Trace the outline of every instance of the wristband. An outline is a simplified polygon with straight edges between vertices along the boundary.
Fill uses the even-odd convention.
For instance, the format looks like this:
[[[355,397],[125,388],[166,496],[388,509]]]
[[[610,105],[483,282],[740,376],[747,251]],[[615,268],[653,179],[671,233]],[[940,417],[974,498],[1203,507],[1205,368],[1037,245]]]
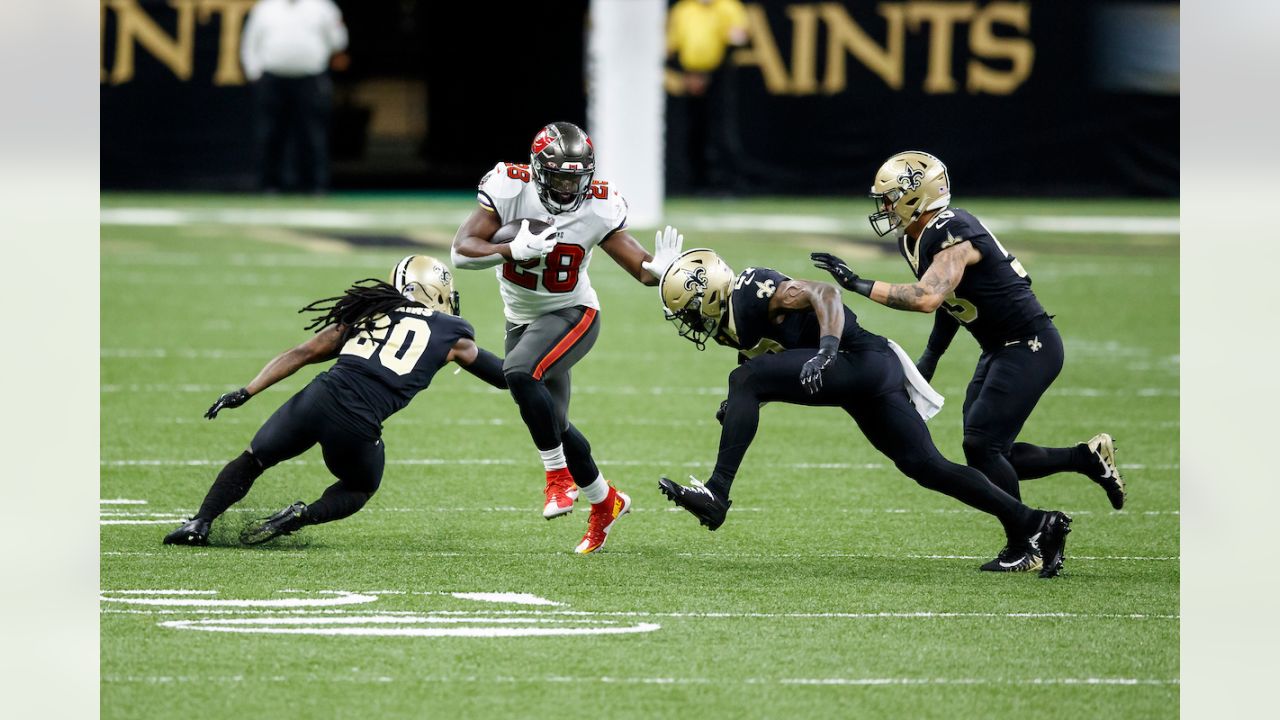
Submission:
[[[827,356],[834,356],[838,350],[840,341],[838,337],[829,335],[825,335],[820,338],[819,347],[819,354]]]
[[[859,277],[854,277],[849,288],[852,291],[870,298],[875,281]]]

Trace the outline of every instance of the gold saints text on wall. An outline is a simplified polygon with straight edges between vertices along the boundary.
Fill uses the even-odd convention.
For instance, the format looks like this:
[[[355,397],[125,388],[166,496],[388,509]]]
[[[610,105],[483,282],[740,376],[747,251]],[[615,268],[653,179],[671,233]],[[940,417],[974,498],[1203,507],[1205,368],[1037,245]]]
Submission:
[[[239,59],[240,40],[244,19],[256,0],[168,0],[164,3],[141,4],[136,0],[100,0],[100,82],[118,85],[130,82],[135,75],[135,53],[140,50],[150,55],[166,67],[181,81],[192,80],[197,24],[204,25],[217,22],[219,27],[217,60],[212,79],[213,85],[239,85],[245,82]],[[175,20],[172,31],[165,29],[151,13],[166,7],[172,10]],[[114,28],[111,58],[107,57],[107,35],[109,19]]]
[[[850,56],[895,90],[903,90],[907,42],[919,37],[927,46],[927,66],[921,89],[926,93],[1011,94],[1029,78],[1036,50],[1029,36],[1031,15],[1030,0],[1005,0],[987,3],[934,0],[908,0],[876,3],[876,14],[883,20],[884,36],[878,40],[849,14],[845,4],[836,2],[796,3],[785,7],[791,34],[790,68],[783,59],[775,37],[786,28],[771,26],[762,4],[748,3],[749,45],[734,52],[738,65],[759,67],[766,89],[774,95],[839,94],[847,89],[847,62]],[[825,71],[820,79],[817,72],[819,52],[825,56]],[[819,28],[825,30],[825,47],[819,47]],[[968,59],[960,64],[953,61],[957,51]]]

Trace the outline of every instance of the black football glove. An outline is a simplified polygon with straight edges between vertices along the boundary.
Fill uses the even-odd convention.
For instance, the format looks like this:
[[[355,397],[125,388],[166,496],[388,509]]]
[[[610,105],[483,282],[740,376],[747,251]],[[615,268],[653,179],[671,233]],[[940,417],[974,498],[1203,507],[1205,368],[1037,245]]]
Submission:
[[[874,281],[862,278],[858,275],[841,259],[829,253],[814,252],[810,256],[816,268],[828,271],[838,283],[847,290],[869,297]]]
[[[816,394],[822,387],[822,374],[832,363],[835,358],[839,342],[838,338],[829,335],[821,338],[819,351],[816,355],[805,363],[801,370],[800,381],[809,394]]]
[[[715,418],[720,425],[723,425],[724,419],[726,415],[729,400],[725,398],[720,404],[715,416]]]
[[[251,396],[245,388],[228,393],[222,395],[209,409],[203,416],[207,419],[215,419],[219,411],[225,408],[235,408],[240,406],[249,400]]]

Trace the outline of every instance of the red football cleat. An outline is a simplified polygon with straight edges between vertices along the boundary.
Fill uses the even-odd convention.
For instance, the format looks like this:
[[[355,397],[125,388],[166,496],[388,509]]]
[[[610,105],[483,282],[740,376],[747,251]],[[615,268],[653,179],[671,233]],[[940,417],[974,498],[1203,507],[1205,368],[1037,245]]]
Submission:
[[[592,505],[586,533],[580,543],[575,549],[576,554],[587,554],[599,550],[605,543],[612,527],[621,516],[629,512],[631,505],[631,501],[628,495],[617,490],[611,486],[609,492],[604,501]]]
[[[546,471],[545,501],[543,516],[548,520],[565,515],[571,512],[579,491],[569,471],[565,468]]]

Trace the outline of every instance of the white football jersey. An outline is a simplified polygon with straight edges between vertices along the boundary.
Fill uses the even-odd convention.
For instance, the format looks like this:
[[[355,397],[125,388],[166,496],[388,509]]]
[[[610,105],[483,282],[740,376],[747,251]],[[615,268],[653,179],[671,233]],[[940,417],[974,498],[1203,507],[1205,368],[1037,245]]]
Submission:
[[[495,212],[501,225],[519,219],[536,219],[553,225],[558,235],[554,248],[531,267],[508,261],[496,268],[506,319],[513,324],[524,325],[549,312],[580,305],[599,309],[598,299],[587,274],[593,248],[610,235],[626,227],[627,203],[605,181],[593,180],[590,194],[577,210],[558,214],[549,213],[539,199],[529,166],[525,164],[499,163],[480,181],[478,198],[481,205]]]

